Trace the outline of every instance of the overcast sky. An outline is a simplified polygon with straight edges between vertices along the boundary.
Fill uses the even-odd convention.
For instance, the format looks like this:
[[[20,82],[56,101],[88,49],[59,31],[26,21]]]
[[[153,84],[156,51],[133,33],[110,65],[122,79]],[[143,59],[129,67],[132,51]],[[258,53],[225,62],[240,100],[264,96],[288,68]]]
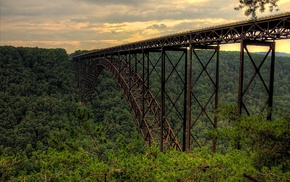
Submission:
[[[0,0],[0,37],[1,45],[7,45],[52,48],[60,47],[66,49],[69,54],[77,50],[89,50],[108,47],[174,33],[233,22],[248,19],[250,17],[245,17],[243,11],[235,11],[234,7],[238,5],[239,0]],[[278,4],[280,9],[279,13],[287,12],[290,8],[290,0],[280,0]],[[290,52],[286,49],[285,42],[290,42],[290,40],[279,42],[278,51],[283,52]],[[259,17],[270,15],[268,11],[266,13],[258,14]],[[235,46],[224,46],[228,48]]]

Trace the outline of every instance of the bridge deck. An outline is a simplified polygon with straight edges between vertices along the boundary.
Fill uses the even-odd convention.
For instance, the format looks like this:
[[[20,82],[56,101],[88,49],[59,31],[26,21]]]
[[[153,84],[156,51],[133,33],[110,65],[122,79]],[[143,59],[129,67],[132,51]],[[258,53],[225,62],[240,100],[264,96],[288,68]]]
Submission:
[[[130,51],[146,49],[152,49],[164,47],[186,47],[190,45],[213,45],[222,44],[235,43],[239,42],[244,39],[257,40],[269,40],[290,39],[290,12],[285,13],[279,14],[271,16],[261,18],[255,21],[251,20],[242,21],[228,24],[193,30],[185,32],[149,39],[131,43],[102,49],[95,50],[91,52],[74,57],[74,59],[83,58],[91,58],[105,56],[103,55],[117,53],[121,51]]]

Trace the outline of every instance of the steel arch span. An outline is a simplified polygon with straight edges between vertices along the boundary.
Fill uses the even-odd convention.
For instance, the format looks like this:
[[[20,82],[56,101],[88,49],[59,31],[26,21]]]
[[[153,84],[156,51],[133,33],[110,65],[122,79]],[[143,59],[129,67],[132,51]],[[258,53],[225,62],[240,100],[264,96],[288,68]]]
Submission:
[[[81,99],[92,99],[92,95],[94,91],[96,84],[96,80],[100,73],[105,69],[112,73],[113,76],[118,82],[119,87],[123,90],[125,97],[129,104],[138,126],[143,139],[148,147],[153,143],[164,145],[164,148],[171,148],[181,150],[181,147],[176,136],[167,119],[161,125],[161,108],[154,96],[149,89],[144,83],[142,79],[129,64],[124,61],[119,60],[114,58],[110,59],[103,58],[99,58],[93,60],[91,59],[80,62],[77,62],[78,77],[78,81],[80,90]],[[144,107],[148,107],[147,111]],[[164,131],[161,134],[160,131]]]
[[[265,112],[268,120],[272,119],[274,87],[276,41],[290,39],[290,11],[282,14],[260,18],[256,20],[249,20],[173,34],[107,48],[93,50],[87,53],[79,55],[73,57],[73,61],[77,64],[80,93],[81,99],[90,98],[96,83],[95,80],[104,68],[112,72],[123,90],[135,116],[145,142],[149,145],[153,142],[159,143],[161,152],[165,146],[189,152],[191,148],[208,146],[208,140],[198,126],[205,124],[210,129],[218,129],[218,119],[214,111],[219,108],[220,56],[220,46],[224,44],[240,44],[239,68],[237,95],[237,106],[239,114],[250,115]],[[263,93],[262,99],[259,100],[259,107],[256,111],[251,108],[251,90],[257,82]],[[268,50],[262,59],[254,57],[249,48],[255,46]],[[201,85],[206,85],[207,92],[203,93],[196,89]],[[217,140],[212,138],[212,151],[215,152],[217,147]],[[207,56],[199,55],[199,50],[204,50],[208,52]],[[251,69],[251,75],[246,75],[246,69]],[[267,73],[262,73],[262,68],[267,67]],[[174,93],[169,92],[174,88]],[[182,142],[180,147],[178,140]]]

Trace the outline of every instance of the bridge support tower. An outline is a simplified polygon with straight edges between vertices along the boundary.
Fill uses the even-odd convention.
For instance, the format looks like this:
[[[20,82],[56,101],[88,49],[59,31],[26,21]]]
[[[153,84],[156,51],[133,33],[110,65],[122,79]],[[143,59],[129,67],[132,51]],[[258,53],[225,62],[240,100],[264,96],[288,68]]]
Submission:
[[[267,119],[271,121],[272,117],[271,110],[273,106],[273,97],[274,81],[275,59],[275,43],[276,42],[272,41],[242,40],[240,48],[240,65],[239,78],[238,101],[238,109],[240,114],[244,113],[248,115],[255,114],[263,112],[267,109],[266,114]],[[263,60],[258,60],[256,56],[252,55],[250,51],[250,46],[255,46],[264,47],[268,48],[264,54]],[[264,95],[256,95],[261,91]],[[266,67],[266,69],[261,69],[262,67]]]
[[[187,118],[187,122],[185,126],[187,130],[186,137],[186,147],[185,151],[189,152],[191,147],[200,147],[204,145],[209,141],[205,140],[201,140],[201,133],[199,126],[202,125],[209,129],[217,129],[217,118],[214,114],[214,110],[218,108],[219,78],[219,63],[220,59],[219,52],[220,46],[197,45],[190,45],[189,50],[188,81],[188,95]],[[212,140],[212,151],[215,152],[216,150],[216,140]],[[204,88],[206,92],[200,90],[196,90],[201,84],[206,86]],[[205,53],[208,55],[203,55],[204,61],[199,54],[198,50],[207,50],[199,53]]]

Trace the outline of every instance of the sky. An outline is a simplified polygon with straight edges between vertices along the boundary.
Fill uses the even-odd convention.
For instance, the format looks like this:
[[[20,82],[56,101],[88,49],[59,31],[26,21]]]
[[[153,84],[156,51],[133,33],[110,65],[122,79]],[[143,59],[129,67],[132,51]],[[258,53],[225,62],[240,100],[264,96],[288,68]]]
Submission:
[[[6,45],[30,47],[55,48],[64,48],[69,53],[79,50],[90,50],[104,48],[161,36],[180,32],[245,20],[251,18],[245,16],[243,10],[237,11],[233,8],[239,5],[239,0],[0,0],[0,45]],[[262,14],[258,13],[258,17],[261,17],[285,12],[290,9],[290,0],[280,0],[278,4],[280,11],[272,13],[267,10]],[[276,52],[290,52],[286,45],[290,43],[290,39],[285,41],[277,41]],[[222,45],[221,50],[239,50],[238,45]]]

